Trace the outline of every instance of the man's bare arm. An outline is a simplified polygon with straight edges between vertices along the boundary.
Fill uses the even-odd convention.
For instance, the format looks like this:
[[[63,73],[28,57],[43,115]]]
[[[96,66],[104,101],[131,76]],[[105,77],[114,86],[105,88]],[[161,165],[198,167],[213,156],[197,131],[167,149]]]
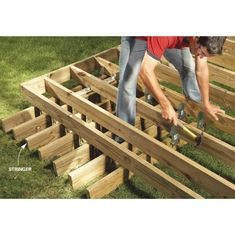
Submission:
[[[177,117],[175,112],[170,102],[165,95],[160,86],[157,78],[154,72],[154,71],[156,67],[159,62],[150,56],[146,53],[143,60],[141,68],[140,75],[145,85],[152,95],[159,101],[162,111],[162,117],[170,121],[175,125],[177,125]]]
[[[218,116],[215,114],[220,113],[224,113],[224,111],[220,109],[220,107],[212,105],[209,100],[209,72],[207,62],[207,57],[200,58],[199,56],[196,56],[195,60],[196,62],[196,66],[195,71],[198,83],[202,98],[202,102],[204,106],[205,110],[209,115],[213,117],[213,119],[218,120]]]

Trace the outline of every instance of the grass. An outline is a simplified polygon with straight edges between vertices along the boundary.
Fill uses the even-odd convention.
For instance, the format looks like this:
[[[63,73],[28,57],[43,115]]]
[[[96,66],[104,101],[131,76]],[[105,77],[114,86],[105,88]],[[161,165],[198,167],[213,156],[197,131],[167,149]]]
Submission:
[[[121,38],[102,37],[30,37],[0,37],[0,65],[1,69],[0,80],[1,84],[0,89],[0,118],[8,116],[31,105],[24,98],[19,89],[20,83],[30,79],[92,55],[119,44]],[[9,167],[17,166],[17,156],[19,152],[19,147],[18,143],[0,129],[0,198],[85,198],[85,193],[84,188],[77,190],[73,190],[68,182],[67,177],[56,177],[53,172],[51,163],[46,161],[39,161],[38,157],[36,152],[31,152],[27,149],[23,150],[20,159],[20,166],[31,167],[33,171],[27,172],[10,172]],[[168,198],[163,192],[152,187],[139,177],[135,176],[127,183],[122,185],[116,190],[104,198]],[[188,144],[177,150],[234,183],[235,181],[235,169],[230,167],[204,152]],[[160,169],[206,198],[211,198],[212,196],[199,187],[196,183],[190,180],[166,166],[162,164],[155,164]],[[208,127],[208,133],[213,135],[234,146],[235,146],[235,137],[222,132],[212,127]],[[163,84],[181,93],[181,89],[168,83]],[[72,88],[78,84],[68,82],[64,84],[67,88]],[[95,69],[92,73],[96,76],[100,75],[100,71]]]

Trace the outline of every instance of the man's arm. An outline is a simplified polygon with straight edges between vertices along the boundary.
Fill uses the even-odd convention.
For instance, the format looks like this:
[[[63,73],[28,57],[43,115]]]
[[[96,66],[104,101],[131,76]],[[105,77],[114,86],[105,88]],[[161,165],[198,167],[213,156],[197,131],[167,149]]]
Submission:
[[[155,59],[150,56],[149,56],[146,52],[141,66],[140,75],[145,85],[150,92],[154,97],[156,99],[159,101],[162,111],[162,116],[163,118],[169,120],[171,123],[172,121],[174,125],[177,125],[177,118],[176,113],[172,106],[170,102],[165,95],[160,86],[157,78],[154,72],[154,70],[159,62]]]
[[[200,58],[199,56],[196,56],[195,60],[196,62],[196,66],[195,70],[196,76],[201,94],[202,98],[202,102],[204,106],[206,112],[216,120],[218,120],[218,116],[215,114],[220,113],[224,113],[224,111],[220,109],[220,107],[212,105],[209,100],[209,72],[207,62],[207,57]]]

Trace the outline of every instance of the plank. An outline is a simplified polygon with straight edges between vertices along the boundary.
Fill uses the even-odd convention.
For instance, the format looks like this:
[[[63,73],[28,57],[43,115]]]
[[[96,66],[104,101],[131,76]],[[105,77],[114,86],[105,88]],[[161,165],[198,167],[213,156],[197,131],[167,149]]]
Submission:
[[[46,76],[57,82],[62,83],[68,81],[72,77],[70,73],[70,66],[72,65],[76,67],[79,67],[86,71],[91,71],[95,69],[96,67],[96,60],[93,58],[98,57],[102,57],[108,60],[116,60],[118,57],[119,52],[116,47],[114,47],[98,53],[89,57],[73,63],[69,65],[63,67],[59,69],[53,71],[45,75]]]
[[[42,114],[42,115],[37,117],[33,119],[23,123],[17,126],[12,129],[13,135],[16,140],[19,141],[42,130],[51,125],[52,125],[52,121],[50,117],[48,115]]]
[[[234,71],[235,69],[235,56],[231,55],[232,54],[223,53],[222,55],[218,56],[216,56],[208,58],[208,61],[211,63],[213,63],[223,67]]]
[[[125,169],[121,167],[119,167],[119,168],[113,171],[98,181],[91,185],[87,187],[86,192],[87,197],[90,198],[94,199],[97,198],[101,198],[105,196],[110,193],[116,189],[122,184],[124,184],[127,180],[127,178],[123,177],[125,174]]]
[[[15,114],[8,117],[4,118],[1,120],[2,124],[2,127],[4,132],[8,132],[12,130],[15,127],[23,123],[33,119],[34,117],[35,119],[35,112],[34,107],[30,107],[28,108],[23,110]]]
[[[84,144],[78,148],[73,150],[74,151],[68,152],[68,153],[53,161],[53,164],[54,170],[57,176],[59,176],[63,175],[67,173],[71,170],[75,168],[79,167],[88,162],[89,162],[90,158],[90,149],[88,144]]]
[[[110,75],[108,76],[113,76],[118,73],[119,73],[119,66],[103,58],[99,57],[95,57],[95,58],[97,62],[101,67],[105,69],[105,71]],[[143,82],[139,75],[138,78],[137,83],[137,87],[140,91],[144,92],[146,89],[144,84],[143,83]]]
[[[234,40],[226,39],[226,41],[223,47],[223,52],[228,53],[226,54],[230,54],[234,56],[235,56],[235,42]]]
[[[60,156],[74,150],[74,136],[72,133],[68,133],[68,134],[42,147],[41,147],[38,149],[39,157],[41,160],[50,160],[54,158],[56,156]]]
[[[229,91],[212,84],[210,84],[210,100],[215,102],[224,107],[228,108],[235,109],[235,93]],[[156,73],[160,81],[166,81],[174,84],[178,86],[181,86],[180,78],[178,72],[174,69],[172,69],[165,65],[159,63],[156,70]],[[222,98],[222,99],[220,98],[221,96]]]
[[[73,188],[73,189],[77,189],[87,184],[91,181],[98,177],[99,177],[105,174],[108,167],[107,164],[108,164],[108,160],[107,156],[103,155],[102,155],[82,166],[79,164],[81,167],[69,173],[69,180]],[[151,135],[156,136],[156,127],[154,126],[149,126],[149,123],[147,123],[145,133],[147,133]],[[135,127],[139,128],[140,126],[140,121],[139,119]],[[156,163],[157,162],[153,160],[155,159],[149,159],[152,164]],[[124,142],[123,144],[122,142],[122,146],[128,147],[128,144]],[[111,133],[106,131],[106,135],[111,137]],[[146,154],[142,154],[142,158],[146,160]],[[136,147],[134,150],[135,153],[139,151]],[[89,153],[88,151],[88,156],[85,156],[85,159],[89,158]],[[113,185],[110,189],[110,190],[113,189]],[[89,150],[88,146],[85,147]],[[56,160],[57,162],[60,158]]]
[[[193,116],[197,117],[199,112],[204,110],[203,106],[200,104],[191,100],[187,100],[184,96],[172,90],[165,87],[161,87],[167,97],[171,102],[171,103],[175,109],[178,109],[180,103],[184,103],[185,105],[185,110],[186,114],[189,114]],[[212,120],[211,118],[207,118],[206,122],[207,124],[211,124],[215,127],[223,131],[232,135],[235,135],[235,118],[225,114],[218,114],[219,120],[217,121]],[[223,97],[219,97],[220,99]]]
[[[64,124],[68,128],[72,130],[97,148],[101,150],[105,155],[112,157],[115,161],[119,162],[122,166],[132,171],[137,175],[141,177],[153,186],[161,189],[169,195],[173,197],[187,197],[199,198],[200,196],[178,182],[166,175],[161,172],[149,163],[141,159],[133,153],[129,151],[124,149],[117,143],[113,140],[106,136],[102,133],[89,125],[75,116],[70,114],[68,111],[64,110],[60,107],[41,95],[36,93],[32,90],[26,86],[22,86],[22,91],[26,96],[28,100],[45,111],[49,114],[56,120]],[[159,153],[164,156],[164,153],[168,154],[168,151],[162,148],[163,154]],[[173,159],[176,154],[171,154],[169,150],[169,154]],[[226,195],[226,190],[224,190],[224,191]]]
[[[234,166],[235,165],[235,161],[234,157],[235,153],[235,147],[232,146],[218,139],[216,139],[212,136],[207,134],[208,135],[204,135],[203,141],[198,148],[202,148],[206,145],[206,151],[212,154],[219,159]],[[76,68],[75,69],[77,72],[78,77],[81,79],[84,84],[90,86],[92,90],[96,92],[105,97],[113,102],[116,102],[117,88],[113,87],[108,84],[85,72]],[[170,124],[162,118],[160,109],[152,106],[146,103],[139,99],[138,98],[136,103],[137,107],[137,114],[144,118],[149,120],[153,122],[157,125],[161,126],[165,129],[170,130]],[[54,93],[58,95],[63,93],[63,97],[61,95],[60,97],[62,100],[71,101],[70,105],[72,106],[80,102],[81,104],[81,100],[71,94],[71,96],[66,95],[66,92],[63,92],[62,89],[56,89],[59,87],[56,83],[54,87],[51,83],[51,85],[55,88]],[[180,131],[179,133],[183,139],[191,143],[193,142],[190,139],[184,132]],[[194,131],[197,135],[201,134],[201,130],[195,128]],[[212,143],[210,142],[216,141],[211,145],[207,145],[207,142]],[[46,84],[50,83],[46,78],[45,80]],[[92,106],[93,109],[96,109],[96,107]],[[224,153],[221,156],[221,151]],[[107,129],[112,128],[111,126]],[[190,126],[187,127],[191,128]],[[148,155],[152,156],[151,154]],[[185,125],[187,124],[183,123]]]
[[[49,143],[50,142],[52,142],[65,134],[65,129],[63,125],[58,123],[55,124],[37,133],[26,138],[25,140],[27,144],[28,149],[31,150],[39,148]]]
[[[87,184],[91,181],[98,177],[102,176],[106,171],[106,167],[107,157],[103,154],[90,161],[84,165],[76,169],[68,174],[68,176],[71,186],[72,184],[73,189],[77,189]]]
[[[176,109],[177,109],[180,103],[184,102],[187,106],[187,110],[190,110],[190,114],[194,113],[194,116],[197,116],[199,111],[203,111],[203,107],[195,102],[191,102],[193,103],[193,108],[191,108],[189,104],[186,100],[184,96],[176,92],[171,91],[170,89],[165,88],[161,87],[167,94],[168,98],[172,101],[172,103]],[[213,125],[217,128],[228,133],[232,135],[235,135],[235,119],[227,115],[219,115],[219,121],[215,122],[213,120]],[[227,99],[232,101],[230,102],[234,102],[234,106],[235,108],[235,96],[232,92],[228,92],[228,91],[224,92],[224,89],[218,87],[214,85],[211,85],[212,89],[212,94],[214,92],[216,101],[220,103],[223,99],[225,103]],[[119,66],[112,63],[102,58],[98,57],[96,58],[95,58],[99,64],[107,70],[110,76],[112,76],[119,71]],[[221,100],[221,93],[225,94]],[[173,77],[170,72],[170,78],[175,77],[175,74]],[[179,80],[180,78],[178,76],[177,81],[180,81]],[[166,71],[167,74],[170,71]],[[165,73],[164,75],[161,77],[165,77]],[[233,107],[228,106],[230,107],[228,108],[233,108]],[[177,82],[178,86],[180,84]],[[234,99],[232,99],[233,97],[234,95]],[[141,89],[144,90],[144,88]],[[235,83],[235,78],[234,81]],[[219,90],[219,95],[218,93]],[[232,98],[231,96],[232,93]],[[211,120],[210,123],[212,122]]]
[[[57,83],[45,78],[45,82],[47,89],[55,94],[62,100],[72,106],[77,105],[82,113],[84,113],[95,121],[108,129],[112,132],[116,134],[135,146],[137,146],[147,154],[158,159],[158,158],[167,163],[179,169],[185,173],[185,170],[196,181],[198,176],[201,177],[203,177],[205,181],[213,179],[218,179],[216,192],[221,194],[223,194],[226,189],[228,193],[235,193],[233,190],[235,189],[234,185],[210,171],[205,168],[181,155],[178,156],[178,152],[173,152],[170,148],[166,150],[166,146],[160,142],[143,133],[143,132],[107,112],[107,111],[101,109],[89,101],[81,97],[77,97],[68,90],[68,91]],[[156,157],[156,153],[160,151],[159,146],[162,147],[161,151],[167,151],[167,152],[177,156],[182,160],[180,166],[176,166],[178,161],[174,162],[172,158],[166,161],[165,157],[165,153],[160,154]],[[144,114],[143,116],[148,117],[150,109],[145,109],[148,104],[142,101],[143,107],[145,107]],[[197,180],[210,190],[214,191],[215,187],[210,184],[204,184],[204,182]],[[100,80],[102,84],[102,89],[103,91],[108,84]],[[108,93],[116,89],[116,88],[109,85],[108,89]],[[200,171],[200,176],[199,173],[194,175],[191,173],[197,169]],[[154,122],[156,114],[156,108],[153,108],[154,114]],[[92,81],[98,82],[94,76],[92,76]],[[137,109],[139,109],[140,105],[137,105]],[[221,187],[222,190],[217,190]],[[91,83],[88,84],[91,86]],[[184,167],[184,170],[181,168]],[[205,178],[205,174],[207,175]],[[160,111],[159,114],[160,117]]]

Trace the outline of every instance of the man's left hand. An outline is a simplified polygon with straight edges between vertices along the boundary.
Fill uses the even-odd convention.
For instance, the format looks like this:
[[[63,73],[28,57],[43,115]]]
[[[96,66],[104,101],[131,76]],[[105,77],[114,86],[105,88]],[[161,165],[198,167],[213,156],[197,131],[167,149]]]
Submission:
[[[217,115],[218,114],[223,114],[226,112],[223,110],[219,108],[221,107],[213,105],[210,103],[208,103],[208,104],[204,106],[205,112],[211,117],[215,120],[218,121],[219,119]]]

